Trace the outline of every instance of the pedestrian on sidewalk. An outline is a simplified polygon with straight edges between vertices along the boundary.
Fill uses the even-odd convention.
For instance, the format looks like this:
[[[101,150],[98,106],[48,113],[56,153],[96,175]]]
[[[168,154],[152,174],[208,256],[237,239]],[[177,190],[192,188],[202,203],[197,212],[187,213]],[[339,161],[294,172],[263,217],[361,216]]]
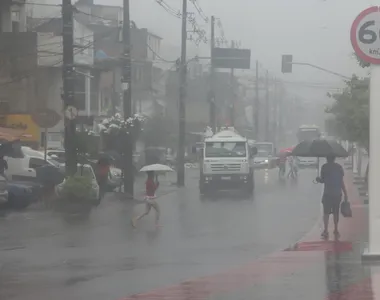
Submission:
[[[329,232],[328,234],[329,215],[332,214],[334,222],[334,235],[339,238],[339,233],[338,229],[340,206],[341,201],[342,197],[342,191],[344,196],[344,201],[347,201],[347,193],[346,188],[344,182],[344,172],[343,167],[339,164],[335,162],[335,157],[329,156],[326,163],[322,166],[321,171],[320,177],[316,177],[316,181],[324,184],[324,191],[322,199],[324,217],[323,215],[324,229],[321,235],[324,238],[328,238]]]
[[[135,227],[138,220],[149,214],[152,208],[155,210],[155,215],[156,217],[155,224],[157,228],[159,226],[160,210],[158,203],[156,201],[156,197],[155,193],[159,186],[158,177],[158,176],[155,176],[155,172],[154,171],[150,171],[146,173],[148,176],[146,182],[146,194],[145,199],[146,207],[145,212],[141,215],[132,219],[132,226]],[[155,178],[156,177],[156,180],[154,180]]]

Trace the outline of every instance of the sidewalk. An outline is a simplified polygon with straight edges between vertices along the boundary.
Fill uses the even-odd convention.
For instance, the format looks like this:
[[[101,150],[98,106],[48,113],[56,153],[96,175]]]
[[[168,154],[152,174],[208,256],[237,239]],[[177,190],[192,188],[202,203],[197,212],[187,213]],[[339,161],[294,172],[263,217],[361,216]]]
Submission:
[[[342,218],[340,226],[341,236],[338,242],[333,240],[325,241],[321,240],[320,236],[322,224],[320,220],[311,231],[297,243],[288,248],[241,267],[218,274],[201,278],[191,279],[180,284],[137,295],[127,297],[122,300],[173,299],[179,300],[192,299],[213,299],[217,300],[242,299],[276,299],[289,300],[299,299],[318,300],[322,299],[335,300],[342,300],[359,299],[364,300],[377,299],[373,282],[380,284],[380,267],[369,267],[361,264],[361,254],[368,239],[368,225],[367,206],[363,204],[354,185],[352,172],[346,171],[345,179],[353,212],[353,218],[346,219]]]

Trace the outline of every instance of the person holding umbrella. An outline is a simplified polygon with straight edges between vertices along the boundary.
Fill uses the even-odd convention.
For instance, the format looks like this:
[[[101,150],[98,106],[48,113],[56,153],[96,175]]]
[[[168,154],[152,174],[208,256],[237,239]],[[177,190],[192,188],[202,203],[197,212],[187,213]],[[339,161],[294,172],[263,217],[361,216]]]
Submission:
[[[323,215],[324,229],[321,235],[324,238],[328,238],[329,232],[328,234],[329,215],[332,214],[334,222],[334,236],[339,237],[338,225],[339,221],[339,215],[340,207],[342,196],[342,191],[344,196],[344,201],[348,202],[347,192],[344,181],[344,171],[341,165],[335,162],[335,156],[327,156],[327,162],[322,167],[320,176],[316,178],[316,182],[324,184],[324,191],[322,199],[323,209],[324,217]]]
[[[155,199],[156,199],[156,197],[155,193],[159,186],[158,177],[159,176],[155,176],[155,172],[153,171],[147,171],[147,176],[148,176],[145,184],[146,186],[146,194],[145,198],[146,208],[144,213],[132,219],[132,226],[135,227],[138,220],[149,214],[152,208],[155,210],[156,216],[155,224],[157,228],[159,226],[160,210],[159,206]],[[156,177],[156,180],[153,179]]]
[[[156,192],[159,186],[158,177],[158,173],[173,172],[174,170],[166,165],[158,164],[148,165],[143,167],[139,172],[146,172],[148,177],[145,184],[146,186],[146,195],[144,201],[146,205],[145,212],[141,215],[137,217],[132,219],[132,226],[135,227],[138,220],[139,220],[150,213],[152,207],[156,213],[156,221],[155,223],[157,228],[159,225],[160,209],[156,200],[156,196],[155,192]]]
[[[321,235],[324,238],[328,238],[329,232],[328,234],[329,215],[332,214],[334,221],[334,233],[336,237],[339,237],[338,225],[339,221],[339,215],[342,197],[342,191],[344,196],[344,203],[347,204],[348,200],[346,188],[344,182],[344,171],[342,166],[334,161],[336,157],[347,157],[348,153],[339,143],[334,140],[326,139],[316,139],[309,141],[304,141],[298,144],[292,151],[292,155],[302,157],[326,157],[327,161],[322,167],[320,174],[316,179],[317,182],[324,184],[324,190],[322,199],[323,209],[323,215],[324,229]],[[317,170],[319,173],[319,165]]]

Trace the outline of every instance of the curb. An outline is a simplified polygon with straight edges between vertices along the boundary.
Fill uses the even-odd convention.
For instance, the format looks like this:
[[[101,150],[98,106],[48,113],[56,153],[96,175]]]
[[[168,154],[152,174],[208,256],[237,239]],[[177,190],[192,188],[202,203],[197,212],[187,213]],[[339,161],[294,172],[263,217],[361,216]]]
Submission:
[[[363,204],[368,204],[368,199],[363,199],[361,198],[358,190],[354,184],[354,175],[351,171],[349,176],[347,176],[345,181],[347,189],[349,196],[352,200],[350,200],[352,209],[355,210],[358,205],[359,210],[361,207],[367,207]],[[289,251],[297,248],[298,244],[318,241],[322,241],[320,238],[318,228],[322,228],[323,224],[322,225],[323,215],[321,210],[320,215],[314,226],[302,237],[295,243],[289,246],[288,248],[284,249],[284,251]],[[342,230],[344,231],[340,233],[345,233],[346,233],[354,229],[354,232],[357,228],[352,228],[353,224],[346,224],[350,227],[348,231]],[[360,219],[360,214],[358,218]],[[345,235],[343,234],[342,237]]]

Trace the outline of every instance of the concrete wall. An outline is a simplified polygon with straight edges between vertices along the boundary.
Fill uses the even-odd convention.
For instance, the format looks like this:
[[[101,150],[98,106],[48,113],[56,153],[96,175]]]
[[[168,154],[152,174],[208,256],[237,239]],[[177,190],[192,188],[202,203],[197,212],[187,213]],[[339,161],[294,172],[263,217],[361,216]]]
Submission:
[[[22,1],[16,4],[12,4],[10,0],[2,0],[0,3],[0,32],[8,32],[17,31],[14,29],[18,28],[18,32],[26,32],[26,8]]]
[[[0,69],[0,83],[1,87],[0,92],[0,101],[9,104],[9,110],[17,112],[26,112],[33,109],[36,100],[35,95],[35,84],[34,73],[37,67],[37,55],[36,48],[37,40],[36,33],[14,33],[8,32],[0,34],[0,65],[2,66]]]

